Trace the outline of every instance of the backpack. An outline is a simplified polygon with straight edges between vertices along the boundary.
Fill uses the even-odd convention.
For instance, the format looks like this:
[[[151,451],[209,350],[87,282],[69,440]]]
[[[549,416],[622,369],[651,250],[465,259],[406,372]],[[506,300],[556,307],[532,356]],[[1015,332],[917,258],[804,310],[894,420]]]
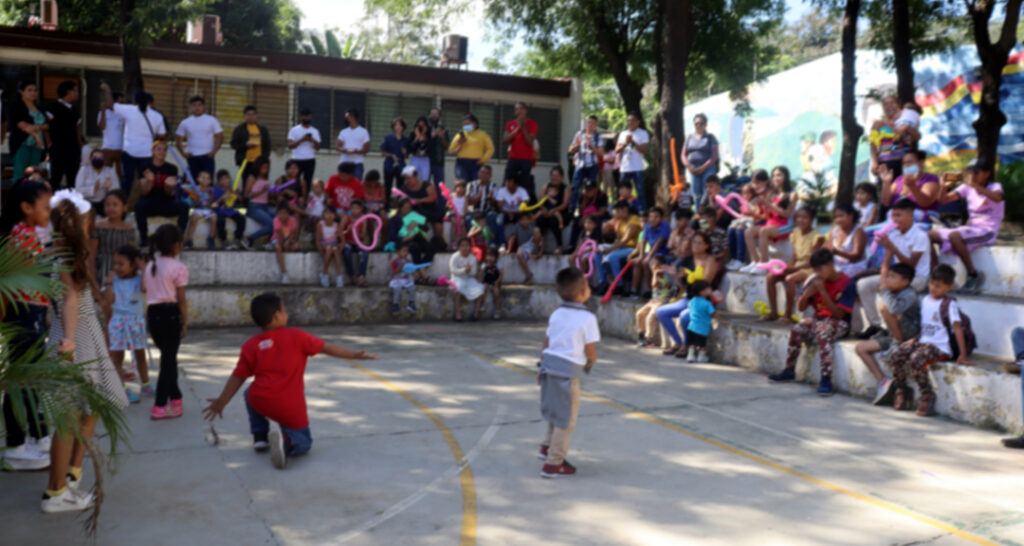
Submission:
[[[953,360],[958,359],[961,353],[961,349],[958,345],[949,317],[949,306],[952,301],[956,301],[956,297],[945,297],[940,305],[940,319],[948,334]],[[977,340],[972,328],[970,318],[961,310],[959,310],[960,320],[964,334],[965,346],[965,356],[970,356],[977,347]]]

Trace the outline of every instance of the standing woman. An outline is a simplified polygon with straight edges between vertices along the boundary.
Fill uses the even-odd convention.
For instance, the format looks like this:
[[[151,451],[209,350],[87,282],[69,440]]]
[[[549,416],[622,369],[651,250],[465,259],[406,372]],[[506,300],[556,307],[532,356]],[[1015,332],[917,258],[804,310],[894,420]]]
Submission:
[[[706,187],[706,180],[711,176],[717,174],[719,157],[718,152],[718,142],[715,136],[707,132],[707,117],[702,113],[694,116],[694,133],[688,136],[684,144],[681,155],[682,162],[689,172],[692,193],[695,201],[699,200],[705,193]]]
[[[391,123],[392,134],[387,135],[380,146],[380,150],[385,158],[383,166],[384,170],[385,211],[390,209],[391,189],[397,186],[401,179],[401,173],[405,165],[406,159],[409,154],[409,139],[403,134],[408,125],[402,117],[396,117]]]
[[[38,96],[38,88],[33,82],[21,82],[18,87],[21,99],[13,102],[11,117],[12,122],[9,149],[14,155],[14,167],[13,176],[15,181],[19,181],[28,167],[38,165],[42,160],[45,151],[49,144],[48,126],[45,115],[36,103]]]
[[[449,152],[456,154],[455,178],[464,180],[468,183],[477,180],[480,168],[488,162],[494,152],[493,142],[487,133],[479,129],[479,121],[473,113],[467,113],[463,118],[463,124],[461,130],[454,138],[449,148]]]
[[[429,125],[427,119],[421,116],[416,121],[414,125],[413,131],[409,138],[408,151],[409,165],[416,168],[420,180],[430,180],[430,159],[429,155],[431,140]]]

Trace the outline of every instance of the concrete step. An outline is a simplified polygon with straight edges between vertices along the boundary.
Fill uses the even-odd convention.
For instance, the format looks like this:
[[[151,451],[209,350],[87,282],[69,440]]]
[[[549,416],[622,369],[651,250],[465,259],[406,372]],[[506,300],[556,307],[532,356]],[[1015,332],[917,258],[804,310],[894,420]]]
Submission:
[[[982,291],[983,295],[1019,297],[1024,293],[1024,246],[1010,245],[999,245],[976,249],[971,255],[975,268],[983,274],[984,280]],[[960,259],[954,254],[940,254],[939,259],[940,263],[949,264],[957,270],[957,286],[961,286],[966,277],[966,271]]]
[[[977,354],[1000,358],[1011,358],[1013,354],[1009,336],[1014,327],[1024,325],[1024,300],[1019,293],[1012,296],[998,296],[986,295],[974,296],[956,295],[960,307],[972,319],[972,327],[976,335],[978,343]],[[766,280],[764,275],[729,272],[722,284],[721,289],[726,299],[723,309],[733,313],[756,314],[754,306],[757,301],[767,301]],[[862,323],[859,302],[854,311],[853,331],[861,331]],[[777,285],[780,310],[784,309],[785,296],[783,286]]]

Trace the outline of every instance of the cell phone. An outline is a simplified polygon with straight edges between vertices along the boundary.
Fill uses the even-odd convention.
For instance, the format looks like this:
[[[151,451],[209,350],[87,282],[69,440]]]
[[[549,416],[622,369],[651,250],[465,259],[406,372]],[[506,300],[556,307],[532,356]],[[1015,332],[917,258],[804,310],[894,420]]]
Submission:
[[[963,181],[963,177],[962,173],[944,173],[944,181],[948,183],[952,182],[953,183],[959,183]]]

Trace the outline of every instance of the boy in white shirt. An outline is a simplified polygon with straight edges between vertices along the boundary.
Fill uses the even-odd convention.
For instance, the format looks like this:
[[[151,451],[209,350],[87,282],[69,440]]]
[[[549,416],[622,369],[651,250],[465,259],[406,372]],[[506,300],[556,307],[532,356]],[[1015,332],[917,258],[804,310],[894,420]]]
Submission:
[[[367,130],[359,124],[359,115],[358,110],[351,108],[345,112],[345,119],[349,126],[340,131],[337,140],[336,149],[340,152],[339,165],[343,163],[352,163],[356,166],[353,174],[357,180],[363,180],[364,166],[364,156],[369,151],[370,136]]]
[[[223,130],[218,120],[214,117],[205,113],[205,100],[199,95],[189,98],[190,110],[192,115],[182,120],[176,130],[176,148],[187,161],[190,173],[194,179],[198,179],[200,172],[206,172],[212,177],[215,172],[215,155],[223,143]],[[188,145],[187,154],[182,144],[187,141]]]
[[[290,129],[287,136],[288,146],[292,151],[291,158],[299,168],[301,177],[305,180],[306,187],[311,188],[316,164],[315,156],[321,145],[321,138],[319,130],[312,123],[312,112],[310,108],[305,107],[300,110],[300,123]]]
[[[961,365],[971,365],[967,358],[966,334],[956,300],[946,295],[953,289],[955,272],[949,265],[941,264],[933,270],[928,281],[929,293],[921,300],[921,334],[902,343],[892,351],[891,362],[895,385],[894,408],[898,410],[910,409],[912,392],[907,386],[907,374],[912,374],[920,388],[921,396],[916,414],[920,416],[933,416],[936,397],[929,380],[928,369],[931,364],[952,359],[952,354],[957,353],[956,362]],[[956,347],[951,346],[951,337],[955,337]]]
[[[548,422],[547,434],[537,457],[546,460],[540,473],[545,479],[575,475],[576,469],[565,458],[568,450],[570,437],[575,427],[580,398],[580,374],[589,372],[597,359],[596,343],[601,339],[596,316],[582,304],[592,295],[589,284],[581,271],[572,267],[560,270],[556,277],[556,288],[564,303],[550,316],[538,378],[541,389],[541,413]]]

